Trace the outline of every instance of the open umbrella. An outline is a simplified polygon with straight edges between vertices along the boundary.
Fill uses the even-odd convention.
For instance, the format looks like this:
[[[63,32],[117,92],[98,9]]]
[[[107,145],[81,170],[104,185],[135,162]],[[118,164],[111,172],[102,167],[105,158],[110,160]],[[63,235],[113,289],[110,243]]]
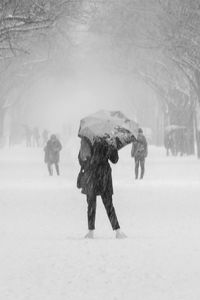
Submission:
[[[80,125],[78,136],[81,137],[85,137],[89,139],[92,144],[93,144],[96,138],[104,138],[108,143],[116,146],[118,150],[135,140],[133,129],[137,129],[138,126],[137,123],[127,118],[122,112],[118,111],[111,111],[101,110],[82,119]]]

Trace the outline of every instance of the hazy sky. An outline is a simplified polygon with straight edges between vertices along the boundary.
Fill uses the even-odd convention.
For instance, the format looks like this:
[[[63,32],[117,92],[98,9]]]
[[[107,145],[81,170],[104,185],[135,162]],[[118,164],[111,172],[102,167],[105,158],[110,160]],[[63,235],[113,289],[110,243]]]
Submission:
[[[35,83],[31,88],[29,92],[29,103],[26,111],[27,121],[30,125],[42,128],[46,127],[52,130],[59,130],[65,122],[67,124],[69,123],[76,127],[78,127],[80,119],[85,116],[100,109],[117,110],[122,110],[130,118],[137,119],[137,105],[133,104],[139,102],[144,102],[144,99],[155,97],[151,90],[141,83],[133,79],[133,80],[114,74],[102,73],[104,74],[94,74],[94,76],[90,75],[84,78],[63,78],[63,80],[57,80],[54,78],[48,78]]]
[[[76,43],[76,47],[72,49],[71,56],[67,57],[65,48],[59,50],[60,55],[55,58],[55,66],[46,72],[42,79],[38,76],[38,80],[36,79],[25,96],[28,100],[24,116],[25,122],[33,126],[37,126],[42,129],[47,127],[52,131],[58,131],[62,129],[63,124],[72,124],[75,131],[78,130],[80,119],[87,115],[100,109],[117,110],[123,111],[129,118],[135,119],[140,123],[140,118],[141,110],[146,110],[144,103],[155,102],[155,95],[153,91],[125,68],[123,71],[120,70],[115,59],[113,50],[106,38],[98,36],[86,31],[79,32],[80,28],[77,33],[75,29],[73,38]]]

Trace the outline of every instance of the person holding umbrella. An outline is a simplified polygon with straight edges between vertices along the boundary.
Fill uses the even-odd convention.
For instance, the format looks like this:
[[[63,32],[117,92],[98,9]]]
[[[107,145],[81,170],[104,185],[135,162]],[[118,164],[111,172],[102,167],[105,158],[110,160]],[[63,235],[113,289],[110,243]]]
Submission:
[[[135,140],[133,133],[129,129],[127,119],[123,114],[113,111],[100,111],[81,120],[78,136],[81,138],[81,145],[78,157],[81,168],[77,181],[77,187],[81,189],[82,193],[86,195],[88,207],[87,213],[88,221],[88,232],[84,238],[94,238],[96,207],[96,200],[97,196],[101,196],[104,205],[113,230],[114,230],[117,238],[126,238],[126,235],[121,231],[113,203],[113,187],[110,162],[116,164],[118,161],[118,150]]]
[[[113,204],[113,200],[112,198],[113,192],[113,188],[111,172],[111,168],[109,162],[110,161],[113,163],[117,163],[118,159],[118,152],[114,145],[109,145],[107,140],[104,138],[97,137],[94,142],[93,147],[87,139],[83,137],[81,140],[81,146],[80,151],[78,156],[81,167],[81,172],[78,178],[78,187],[82,189],[82,193],[86,194],[88,207],[87,213],[88,221],[88,232],[84,238],[94,238],[95,223],[96,209],[96,200],[97,196],[101,196],[104,205],[113,230],[116,232],[116,238],[126,238],[126,235],[120,231],[120,227]]]

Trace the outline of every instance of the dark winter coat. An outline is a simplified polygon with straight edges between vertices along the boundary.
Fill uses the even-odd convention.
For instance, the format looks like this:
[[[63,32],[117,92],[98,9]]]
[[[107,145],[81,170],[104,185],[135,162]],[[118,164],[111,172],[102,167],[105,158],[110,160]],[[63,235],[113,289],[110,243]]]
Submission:
[[[113,189],[111,169],[109,162],[109,159],[113,163],[117,163],[119,158],[117,149],[108,145],[106,142],[96,142],[92,148],[92,152],[91,157],[84,161],[80,159],[81,157],[79,152],[79,162],[81,166],[82,172],[82,178],[80,186],[82,189],[82,193],[89,195],[103,195],[107,197],[111,196],[113,193]]]
[[[139,134],[137,137],[137,141],[133,142],[132,146],[131,155],[133,157],[137,160],[138,159],[143,159],[147,156],[148,152],[148,148],[146,139],[144,135],[143,134]]]
[[[53,140],[49,139],[51,140],[48,140],[47,144],[44,149],[45,153],[45,163],[51,163],[49,164],[58,163],[60,159],[60,152],[62,148],[62,146],[59,140],[57,139]]]

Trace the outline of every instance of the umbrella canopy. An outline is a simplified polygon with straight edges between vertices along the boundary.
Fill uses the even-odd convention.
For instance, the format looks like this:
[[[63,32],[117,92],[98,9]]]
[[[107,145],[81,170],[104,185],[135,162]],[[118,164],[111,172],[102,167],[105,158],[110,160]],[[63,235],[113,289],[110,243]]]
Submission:
[[[130,143],[135,139],[134,134],[132,129],[134,128],[133,123],[135,123],[135,131],[138,125],[133,121],[127,118],[122,112],[118,111],[109,111],[101,110],[81,120],[80,125],[78,136],[81,137],[87,137],[93,145],[96,138],[103,138],[109,143],[115,145],[119,149]]]

